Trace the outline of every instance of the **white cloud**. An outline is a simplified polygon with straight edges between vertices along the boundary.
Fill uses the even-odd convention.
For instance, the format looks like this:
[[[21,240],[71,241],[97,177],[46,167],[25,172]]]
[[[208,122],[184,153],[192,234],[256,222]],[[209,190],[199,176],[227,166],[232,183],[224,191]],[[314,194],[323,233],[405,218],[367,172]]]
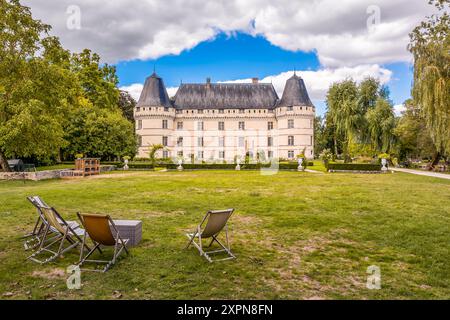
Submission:
[[[375,64],[376,65],[363,65],[352,67],[345,67],[333,69],[326,68],[315,71],[297,71],[297,74],[303,78],[311,99],[317,101],[324,101],[328,89],[332,83],[351,78],[358,82],[362,81],[366,77],[373,77],[379,80],[381,84],[386,84],[392,79],[392,72]],[[260,80],[261,82],[272,83],[280,98],[284,88],[286,80],[293,75],[293,71],[287,71],[279,74],[266,77]],[[128,91],[137,101],[144,85],[137,83],[129,86],[122,87],[119,89]],[[222,83],[249,83],[253,80],[249,79],[242,79],[223,81],[219,81]],[[170,97],[174,96],[178,87],[169,87],[167,90]]]
[[[263,36],[273,44],[288,50],[316,51],[323,66],[328,67],[353,66],[364,64],[379,64],[398,61],[408,61],[410,56],[406,49],[408,34],[433,8],[423,0],[345,0],[337,2],[332,0],[303,1],[281,0],[236,0],[220,1],[190,0],[142,0],[138,1],[126,0],[23,0],[25,4],[30,6],[35,16],[52,25],[55,33],[69,49],[77,51],[87,47],[99,53],[108,63],[123,60],[157,58],[164,55],[177,54],[215,36],[219,32],[230,32],[239,31]],[[81,30],[69,30],[66,26],[67,15],[66,10],[69,5],[78,5],[81,10]],[[380,7],[380,24],[369,30],[366,22],[371,19],[371,13],[367,14],[367,9],[371,4]]]
[[[143,88],[143,84],[141,83],[135,83],[128,86],[123,86],[118,89],[125,91],[126,91],[137,101],[138,101]],[[173,97],[176,93],[178,87],[166,87],[169,97]]]
[[[394,105],[393,110],[394,108],[394,112],[396,116],[401,116],[401,115],[406,109],[406,107],[402,104],[396,104],[398,105]]]
[[[370,76],[379,80],[381,84],[386,84],[391,80],[392,72],[375,64],[376,65],[363,65],[352,67],[345,67],[332,69],[330,68],[321,69],[316,71],[297,71],[297,74],[303,78],[308,91],[309,95],[312,100],[317,100],[321,101],[325,100],[326,93],[332,83],[351,78],[357,82],[359,82]],[[293,75],[293,71],[288,71],[275,75],[266,77],[260,80],[261,82],[272,83],[280,98],[284,89],[286,80]],[[240,80],[222,81],[225,82],[251,82],[251,79],[238,79]]]

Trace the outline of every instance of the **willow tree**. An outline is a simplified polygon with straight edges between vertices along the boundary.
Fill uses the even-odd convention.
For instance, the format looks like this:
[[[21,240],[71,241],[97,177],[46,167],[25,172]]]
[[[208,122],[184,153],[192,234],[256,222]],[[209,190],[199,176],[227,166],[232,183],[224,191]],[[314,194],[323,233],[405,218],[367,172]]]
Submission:
[[[431,0],[429,4],[434,4],[438,9],[438,13],[429,17],[413,30],[410,36],[411,41],[409,47],[414,59],[414,80],[412,93],[415,104],[420,108],[430,134],[437,151],[431,164],[430,169],[434,167],[442,154],[450,155],[450,39],[449,35],[450,27],[450,17],[448,13],[450,9],[450,0]]]
[[[345,162],[349,160],[349,145],[358,135],[358,130],[360,126],[362,118],[362,114],[358,104],[358,89],[356,83],[351,80],[346,80],[341,82],[333,84],[328,91],[326,99],[327,109],[327,125],[331,125],[334,129],[333,136],[335,151],[336,154],[337,152],[338,139],[342,144]]]
[[[365,115],[367,126],[368,134],[372,148],[378,152],[383,153],[389,153],[394,147],[395,140],[394,131],[396,123],[392,105],[387,99],[379,98],[373,108],[369,109]]]

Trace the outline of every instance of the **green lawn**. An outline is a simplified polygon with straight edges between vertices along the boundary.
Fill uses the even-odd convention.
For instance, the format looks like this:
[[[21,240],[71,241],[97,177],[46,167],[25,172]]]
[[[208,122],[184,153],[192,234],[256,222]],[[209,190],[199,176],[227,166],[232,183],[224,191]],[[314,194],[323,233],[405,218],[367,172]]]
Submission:
[[[139,172],[118,172],[84,179],[31,182],[0,182],[0,299],[89,298],[113,299],[118,290],[124,299],[303,299],[330,298],[381,299],[450,298],[450,181],[407,174],[332,174],[284,172],[271,176],[262,176],[256,171],[210,171],[158,172],[143,171]],[[78,259],[76,251],[53,263],[41,266],[27,260],[20,236],[32,228],[36,213],[25,197],[36,193],[70,219],[75,219],[75,212],[108,213],[115,219],[139,219],[143,221],[143,240],[139,246],[131,249],[131,256],[121,260],[107,273],[82,273],[82,290],[66,290],[64,269]],[[237,210],[231,221],[231,241],[236,260],[209,264],[194,248],[183,250],[186,243],[185,231],[194,227],[201,219],[207,209],[218,209],[233,207]],[[366,289],[367,268],[370,264],[381,267],[381,290]]]

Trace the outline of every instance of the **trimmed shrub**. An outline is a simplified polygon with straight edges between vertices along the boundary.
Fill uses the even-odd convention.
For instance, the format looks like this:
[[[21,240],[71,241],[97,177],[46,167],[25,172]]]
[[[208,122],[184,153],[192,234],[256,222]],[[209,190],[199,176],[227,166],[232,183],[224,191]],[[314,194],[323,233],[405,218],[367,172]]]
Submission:
[[[341,170],[360,171],[381,171],[381,165],[379,164],[356,163],[355,163],[328,163],[327,168],[327,170]]]

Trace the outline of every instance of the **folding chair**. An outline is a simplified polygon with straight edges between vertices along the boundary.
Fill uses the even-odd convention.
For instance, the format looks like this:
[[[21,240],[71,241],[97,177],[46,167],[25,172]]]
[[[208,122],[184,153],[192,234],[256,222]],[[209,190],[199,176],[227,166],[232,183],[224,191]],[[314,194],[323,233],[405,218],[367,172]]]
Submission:
[[[227,260],[236,258],[231,251],[230,244],[229,246],[228,228],[227,223],[229,219],[234,211],[234,209],[227,209],[225,210],[208,211],[204,218],[193,233],[186,233],[186,235],[189,239],[186,249],[192,244],[199,250],[200,256],[204,256],[209,262]],[[222,249],[209,251],[203,251],[202,239],[206,239],[211,237],[211,241],[207,247],[210,247],[216,241]],[[211,260],[210,254],[220,253],[221,252],[227,252],[228,257],[221,259]],[[223,229],[225,232],[226,245],[222,244],[218,239],[218,235]],[[206,221],[206,225],[203,229],[203,225]]]
[[[33,249],[39,246],[41,242],[44,233],[45,227],[48,224],[42,211],[41,210],[42,207],[50,207],[38,196],[30,196],[26,199],[30,201],[30,203],[36,208],[38,215],[35,225],[32,231],[21,238],[25,239],[24,246],[25,250]],[[78,228],[79,224],[75,221],[67,221],[68,224],[74,229]],[[50,227],[49,231],[57,236],[58,231],[54,228]],[[51,241],[51,238],[47,239]]]
[[[103,270],[93,269],[83,269],[86,271],[97,271],[106,272],[111,266],[115,264],[117,259],[124,249],[128,256],[129,253],[126,247],[129,239],[122,239],[119,234],[119,232],[113,221],[109,215],[91,214],[85,214],[77,213],[78,216],[82,224],[86,231],[83,238],[83,245],[85,245],[87,235],[95,245],[84,257],[84,251],[80,250],[80,256],[78,264],[81,267],[85,262],[102,263],[107,263]],[[87,260],[97,248],[102,253],[100,246],[114,246],[114,252],[111,260]]]
[[[33,261],[42,264],[52,261],[66,252],[81,244],[82,240],[80,236],[84,235],[85,231],[78,227],[74,229],[71,225],[68,224],[58,212],[54,208],[46,206],[39,206],[39,210],[42,214],[42,220],[44,225],[44,229],[40,241],[38,249],[31,255],[27,258]],[[50,253],[51,255],[45,259],[38,259],[37,257],[45,253]],[[87,245],[83,244],[82,249],[86,248],[87,250],[91,250]],[[58,246],[56,250],[51,250],[54,245]],[[68,243],[66,247],[64,246],[66,242]]]

